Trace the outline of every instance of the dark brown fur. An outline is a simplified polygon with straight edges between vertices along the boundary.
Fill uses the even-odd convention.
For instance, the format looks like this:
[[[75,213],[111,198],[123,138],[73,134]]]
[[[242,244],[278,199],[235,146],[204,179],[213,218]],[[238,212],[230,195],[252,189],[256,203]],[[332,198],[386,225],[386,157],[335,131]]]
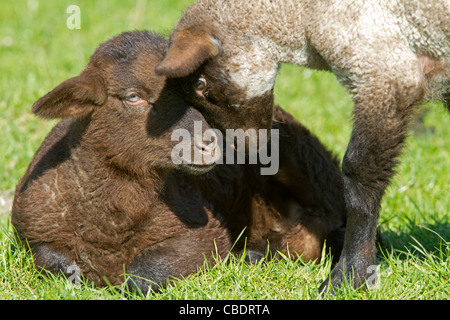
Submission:
[[[224,257],[245,228],[244,234],[233,249],[238,253],[242,248],[247,237],[247,251],[263,255],[269,243],[272,251],[295,252],[307,259],[320,260],[324,240],[328,238],[334,250],[339,254],[341,229],[345,221],[345,209],[342,190],[342,178],[335,160],[314,137],[289,114],[276,107],[274,127],[280,130],[280,170],[275,176],[259,176],[259,165],[212,165],[207,163],[175,165],[170,156],[175,142],[171,141],[171,132],[180,127],[192,132],[194,121],[201,121],[204,130],[210,127],[201,114],[181,98],[177,80],[167,81],[153,72],[153,67],[162,57],[167,44],[165,40],[147,32],[132,32],[117,36],[99,47],[80,76],[65,81],[34,104],[33,111],[40,116],[49,118],[68,117],[56,125],[37,152],[24,176],[17,187],[13,206],[12,221],[20,239],[30,245],[37,266],[53,273],[65,273],[71,265],[77,265],[85,277],[98,285],[103,285],[105,276],[111,284],[120,284],[124,279],[124,271],[131,276],[129,284],[145,292],[150,287],[155,288],[172,276],[184,276],[196,271],[206,257],[212,263],[211,252]],[[129,100],[131,90],[142,97],[143,103],[133,106]],[[271,100],[263,101],[273,107]],[[202,152],[212,152],[207,147]]]

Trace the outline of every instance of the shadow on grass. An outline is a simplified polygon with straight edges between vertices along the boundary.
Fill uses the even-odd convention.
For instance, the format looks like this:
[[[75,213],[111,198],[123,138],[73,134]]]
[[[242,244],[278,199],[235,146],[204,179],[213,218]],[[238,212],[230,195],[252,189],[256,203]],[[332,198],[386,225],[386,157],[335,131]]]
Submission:
[[[407,252],[419,258],[423,257],[425,252],[428,254],[438,254],[445,250],[445,248],[450,248],[450,220],[440,220],[434,219],[433,223],[419,224],[410,224],[404,227],[404,231],[397,231],[387,230],[382,232],[383,242],[383,250],[391,251],[396,255],[402,256],[403,253]]]

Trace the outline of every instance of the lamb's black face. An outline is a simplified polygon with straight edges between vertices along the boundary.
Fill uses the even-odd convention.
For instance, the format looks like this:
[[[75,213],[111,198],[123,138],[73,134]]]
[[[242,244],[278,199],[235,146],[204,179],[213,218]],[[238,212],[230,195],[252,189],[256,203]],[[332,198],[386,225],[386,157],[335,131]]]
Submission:
[[[273,85],[277,70],[277,65],[265,54],[257,51],[256,47],[250,44],[244,47],[237,48],[231,45],[229,39],[220,39],[218,30],[212,25],[203,24],[184,27],[178,24],[172,35],[169,48],[162,62],[157,65],[155,69],[157,73],[175,79],[184,93],[184,98],[200,110],[210,124],[223,132],[228,129],[257,130],[264,129],[269,130],[271,127],[274,103],[273,102]],[[253,52],[258,55],[258,59],[250,62],[247,56]],[[264,66],[257,65],[260,61]],[[243,55],[245,59],[240,59]]]
[[[176,82],[182,92],[185,99],[199,110],[211,126],[219,130],[225,135],[227,129],[235,130],[240,129],[247,133],[251,132],[255,132],[254,137],[249,137],[253,143],[258,143],[258,133],[260,129],[266,129],[269,134],[272,123],[273,108],[274,104],[272,90],[269,91],[262,95],[250,99],[246,99],[246,92],[231,82],[227,73],[220,69],[220,65],[212,61],[207,63],[191,74],[183,78],[173,79],[172,81]]]
[[[183,89],[185,98],[196,107],[200,110],[210,124],[223,131],[227,129],[270,129],[274,103],[272,90],[269,91],[262,95],[247,99],[245,90],[241,89],[233,83],[227,73],[223,71],[219,65],[212,61],[207,63],[192,74],[179,80]]]

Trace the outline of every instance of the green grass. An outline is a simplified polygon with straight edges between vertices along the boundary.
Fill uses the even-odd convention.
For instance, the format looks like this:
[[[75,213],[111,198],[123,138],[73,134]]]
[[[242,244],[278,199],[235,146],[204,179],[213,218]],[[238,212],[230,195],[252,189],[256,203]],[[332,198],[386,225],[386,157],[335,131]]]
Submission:
[[[434,131],[423,134],[412,134],[408,139],[397,174],[383,199],[379,224],[386,246],[377,257],[380,270],[380,288],[364,291],[353,290],[347,286],[335,296],[319,296],[316,289],[329,273],[330,265],[327,259],[318,265],[285,259],[249,266],[233,256],[213,266],[206,266],[197,273],[171,285],[160,293],[142,297],[125,293],[121,287],[97,288],[85,283],[79,288],[70,285],[66,280],[45,277],[35,270],[29,256],[12,240],[8,212],[0,212],[0,299],[263,299],[450,299],[450,232],[449,209],[450,156],[448,143],[450,117],[440,104],[429,104],[429,112],[425,119],[425,125]],[[142,1],[132,2],[104,0],[98,1],[18,1],[0,4],[0,198],[13,190],[36,150],[55,122],[38,119],[31,114],[30,109],[34,101],[64,80],[80,73],[98,44],[123,31],[138,29],[151,29],[167,34],[190,1]],[[342,158],[350,135],[352,102],[350,97],[331,74],[311,71],[288,65],[282,67],[276,86],[276,101],[315,133],[327,147]],[[81,30],[69,30],[66,26],[66,7],[76,3],[81,9]]]

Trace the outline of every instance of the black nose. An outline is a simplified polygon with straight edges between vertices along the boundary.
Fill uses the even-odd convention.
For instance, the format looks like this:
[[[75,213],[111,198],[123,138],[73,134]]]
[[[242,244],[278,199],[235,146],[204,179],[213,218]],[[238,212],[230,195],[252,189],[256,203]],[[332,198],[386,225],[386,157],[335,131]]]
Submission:
[[[208,159],[214,159],[216,158],[216,154],[218,151],[218,145],[216,139],[212,140],[214,141],[208,143],[201,140],[195,141],[195,147],[199,150],[206,161],[207,162],[209,162]]]

